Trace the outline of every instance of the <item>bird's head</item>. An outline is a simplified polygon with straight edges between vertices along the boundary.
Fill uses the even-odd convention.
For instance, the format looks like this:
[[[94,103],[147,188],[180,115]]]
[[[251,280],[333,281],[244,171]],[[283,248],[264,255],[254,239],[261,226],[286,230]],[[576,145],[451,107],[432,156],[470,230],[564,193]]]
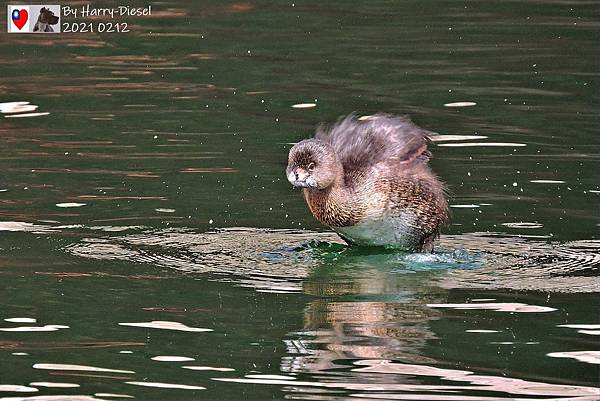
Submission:
[[[291,148],[288,159],[288,165],[286,170],[287,178],[293,186],[297,187],[317,189],[324,189],[333,184],[340,172],[341,166],[331,145],[323,141],[315,139],[307,139],[298,143]]]

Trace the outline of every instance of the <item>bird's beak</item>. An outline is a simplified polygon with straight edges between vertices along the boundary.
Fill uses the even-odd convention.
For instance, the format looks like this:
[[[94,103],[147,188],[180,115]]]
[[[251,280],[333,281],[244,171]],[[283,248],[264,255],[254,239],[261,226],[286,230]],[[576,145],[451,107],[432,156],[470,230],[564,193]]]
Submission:
[[[293,169],[289,172],[287,176],[288,180],[293,186],[297,187],[301,187],[305,188],[311,186],[305,181],[309,177],[309,173],[304,169],[299,167]]]

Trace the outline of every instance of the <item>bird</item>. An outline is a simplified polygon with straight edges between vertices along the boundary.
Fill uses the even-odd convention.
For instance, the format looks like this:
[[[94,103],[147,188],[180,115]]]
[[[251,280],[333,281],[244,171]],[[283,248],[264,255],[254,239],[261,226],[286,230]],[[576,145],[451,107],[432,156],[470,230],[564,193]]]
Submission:
[[[340,118],[333,126],[319,126],[313,138],[303,140],[295,144],[289,151],[286,173],[288,181],[295,187],[303,189],[304,197],[313,216],[320,222],[329,227],[350,245],[386,247],[409,252],[433,252],[434,244],[440,233],[440,227],[447,223],[449,217],[446,186],[433,172],[428,164],[432,155],[427,146],[433,133],[418,126],[406,117],[383,113],[362,117],[354,113]]]

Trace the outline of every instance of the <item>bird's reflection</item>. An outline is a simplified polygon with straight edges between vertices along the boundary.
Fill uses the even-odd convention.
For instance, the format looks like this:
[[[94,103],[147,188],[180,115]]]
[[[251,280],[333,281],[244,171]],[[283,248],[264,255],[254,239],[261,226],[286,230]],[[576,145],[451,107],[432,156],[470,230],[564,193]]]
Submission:
[[[420,352],[428,340],[436,338],[428,323],[439,314],[425,305],[432,302],[445,302],[445,291],[430,288],[430,280],[437,272],[399,272],[399,260],[403,256],[383,251],[350,252],[333,258],[326,254],[320,259],[321,263],[303,283],[303,292],[315,297],[304,309],[304,331],[292,333],[286,341],[289,355],[282,361],[282,370],[289,372],[320,372],[337,367],[336,361],[359,359],[394,359],[414,363],[426,363],[434,361]]]

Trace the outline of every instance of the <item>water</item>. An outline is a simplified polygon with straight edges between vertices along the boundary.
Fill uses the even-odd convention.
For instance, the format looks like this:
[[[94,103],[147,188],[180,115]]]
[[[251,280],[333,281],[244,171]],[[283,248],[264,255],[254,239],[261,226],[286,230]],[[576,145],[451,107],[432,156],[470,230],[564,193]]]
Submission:
[[[598,97],[598,2],[453,2],[243,2],[153,3],[153,17],[127,18],[132,32],[125,34],[0,35],[0,275],[0,400],[186,399],[435,400],[599,400],[600,252]],[[283,174],[290,145],[310,135],[316,125],[353,111],[403,113],[435,133],[432,166],[451,188],[452,218],[434,255],[411,255],[373,249],[349,248],[312,218],[299,192],[291,189]],[[102,7],[118,6],[118,2],[102,1]]]

